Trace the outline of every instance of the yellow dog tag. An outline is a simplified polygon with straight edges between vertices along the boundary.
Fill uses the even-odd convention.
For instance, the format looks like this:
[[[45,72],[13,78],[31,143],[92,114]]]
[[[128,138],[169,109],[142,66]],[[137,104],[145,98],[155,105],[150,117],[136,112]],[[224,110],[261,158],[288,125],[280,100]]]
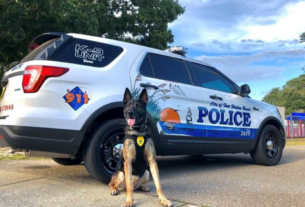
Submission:
[[[138,136],[137,139],[137,144],[141,147],[144,143],[144,137],[142,136]]]

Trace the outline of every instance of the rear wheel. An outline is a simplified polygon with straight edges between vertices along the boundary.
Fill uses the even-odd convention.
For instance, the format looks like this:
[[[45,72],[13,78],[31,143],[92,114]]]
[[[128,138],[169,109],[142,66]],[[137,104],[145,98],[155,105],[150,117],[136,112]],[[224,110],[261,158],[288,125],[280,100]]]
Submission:
[[[66,166],[73,165],[78,165],[82,163],[83,161],[82,159],[78,159],[62,158],[53,158],[53,162],[54,161],[59,164],[62,165]]]
[[[263,128],[263,129],[259,137],[259,139],[257,144],[255,148],[251,153],[251,156],[254,162],[258,164],[270,166],[274,166],[274,165],[278,164],[281,159],[282,155],[283,147],[283,141],[282,137],[280,133],[276,127],[272,125],[268,125]]]
[[[124,132],[124,128],[126,125],[126,121],[123,119],[114,119],[105,122],[97,126],[94,130],[89,136],[85,143],[83,150],[83,156],[84,164],[87,170],[92,177],[103,183],[108,184],[110,181],[112,174],[116,171],[120,164],[123,147],[123,143],[125,136]]]

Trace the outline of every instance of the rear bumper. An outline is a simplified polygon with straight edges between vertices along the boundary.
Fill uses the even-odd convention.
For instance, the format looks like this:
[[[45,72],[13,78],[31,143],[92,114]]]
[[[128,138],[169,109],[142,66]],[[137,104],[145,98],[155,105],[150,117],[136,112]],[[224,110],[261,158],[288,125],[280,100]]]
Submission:
[[[74,155],[77,153],[84,136],[85,131],[68,130],[59,129],[31,127],[17,126],[6,126],[0,125],[0,136],[4,137],[0,141],[0,146],[8,146],[15,149],[33,150],[38,151],[58,153],[65,154]]]

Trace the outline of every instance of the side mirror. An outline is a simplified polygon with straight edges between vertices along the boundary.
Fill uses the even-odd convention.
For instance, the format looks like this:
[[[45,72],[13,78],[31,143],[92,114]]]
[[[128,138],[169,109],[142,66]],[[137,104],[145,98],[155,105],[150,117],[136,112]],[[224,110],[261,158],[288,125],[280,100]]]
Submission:
[[[244,97],[249,95],[251,92],[251,90],[248,84],[245,84],[241,86],[241,88],[240,95]]]

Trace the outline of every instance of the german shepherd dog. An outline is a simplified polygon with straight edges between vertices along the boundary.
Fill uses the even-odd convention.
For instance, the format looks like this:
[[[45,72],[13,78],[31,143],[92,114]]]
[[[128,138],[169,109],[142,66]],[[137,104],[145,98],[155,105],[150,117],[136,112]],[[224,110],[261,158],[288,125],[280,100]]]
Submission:
[[[123,101],[124,103],[124,116],[127,122],[127,125],[125,129],[125,140],[123,146],[123,156],[121,169],[118,169],[112,177],[109,186],[111,195],[117,195],[118,193],[126,188],[127,198],[124,207],[131,207],[133,203],[133,189],[138,189],[145,192],[149,192],[149,188],[142,185],[149,181],[150,173],[151,172],[157,191],[158,196],[163,206],[170,207],[174,205],[165,197],[162,191],[157,163],[155,159],[156,157],[155,147],[147,129],[147,114],[146,107],[148,100],[147,90],[143,89],[138,99],[133,99],[129,89],[126,88]],[[150,172],[147,170],[149,165]]]

